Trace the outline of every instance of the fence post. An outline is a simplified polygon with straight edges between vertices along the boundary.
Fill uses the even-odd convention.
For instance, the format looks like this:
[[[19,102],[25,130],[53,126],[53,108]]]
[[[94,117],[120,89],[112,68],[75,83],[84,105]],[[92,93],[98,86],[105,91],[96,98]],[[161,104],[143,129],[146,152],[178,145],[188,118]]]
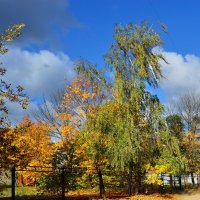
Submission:
[[[65,200],[65,170],[66,169],[62,168],[61,178],[62,186],[62,200]]]
[[[12,190],[12,200],[15,200],[15,171],[16,173],[15,165],[14,165],[11,170],[11,176]]]

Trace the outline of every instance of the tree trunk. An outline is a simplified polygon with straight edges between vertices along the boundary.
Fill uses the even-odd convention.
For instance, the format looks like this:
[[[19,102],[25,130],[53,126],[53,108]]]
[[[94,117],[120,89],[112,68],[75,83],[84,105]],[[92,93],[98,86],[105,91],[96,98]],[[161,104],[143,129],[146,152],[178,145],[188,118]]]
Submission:
[[[173,178],[171,174],[170,177],[170,190],[173,190]]]
[[[136,194],[142,191],[140,191],[141,187],[141,179],[138,171],[135,177],[135,192]]]
[[[182,184],[181,175],[178,176],[179,185],[179,189],[182,190]]]
[[[197,173],[197,184],[199,187],[199,175]]]
[[[194,176],[192,171],[191,173],[191,178],[193,186],[195,185]]]
[[[162,184],[160,186],[160,193],[163,194],[164,194],[164,181],[163,174],[161,174],[161,178]]]
[[[142,192],[141,188],[142,190],[142,173],[140,169],[140,168],[137,169],[136,180],[136,191],[140,193],[141,192]]]
[[[100,196],[101,198],[105,199],[105,189],[103,179],[102,173],[100,167],[96,166],[97,171],[99,180],[99,184]]]
[[[151,188],[150,186],[151,190],[151,193],[153,193],[154,189],[152,182],[151,184]]]
[[[128,193],[130,197],[132,194],[132,170],[130,170],[128,176]]]

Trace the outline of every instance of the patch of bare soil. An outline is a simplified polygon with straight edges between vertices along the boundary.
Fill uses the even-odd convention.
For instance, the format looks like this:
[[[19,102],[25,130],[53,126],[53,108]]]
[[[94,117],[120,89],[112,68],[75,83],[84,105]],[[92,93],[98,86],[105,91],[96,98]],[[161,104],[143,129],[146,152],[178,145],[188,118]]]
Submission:
[[[200,189],[192,189],[188,190],[180,194],[177,194],[173,196],[176,198],[178,199],[176,200],[200,200]]]
[[[131,200],[176,200],[176,198],[171,195],[165,195],[157,194],[153,194],[151,195],[136,195],[129,198]]]

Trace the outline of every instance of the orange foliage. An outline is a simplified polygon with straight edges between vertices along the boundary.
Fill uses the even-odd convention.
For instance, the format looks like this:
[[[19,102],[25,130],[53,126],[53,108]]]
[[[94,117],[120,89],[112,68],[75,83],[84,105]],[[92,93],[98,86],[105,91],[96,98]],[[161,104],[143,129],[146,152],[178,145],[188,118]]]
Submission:
[[[7,142],[7,146],[4,146],[4,152],[6,152],[7,158],[7,164],[14,164],[20,168],[25,168],[28,166],[51,166],[51,162],[55,149],[55,145],[51,143],[50,130],[47,124],[43,124],[42,122],[38,122],[34,123],[27,117],[22,119],[22,123],[18,124],[15,129],[10,128],[4,136],[4,140]],[[23,176],[30,181],[30,183],[34,181],[39,174],[30,172],[22,172]]]
[[[86,119],[87,114],[95,111],[99,102],[103,101],[106,97],[104,94],[99,93],[98,88],[98,84],[95,82],[90,81],[83,77],[79,76],[75,77],[71,84],[66,85],[66,89],[63,100],[62,105],[65,108],[63,112],[57,114],[58,118],[63,122],[60,128],[61,134],[62,132],[63,139],[69,139],[69,137],[72,139],[83,125]]]
[[[28,118],[24,118],[21,124],[18,124],[15,130],[15,135],[16,137],[14,141],[17,148],[21,149],[26,155],[27,159],[31,160],[30,161],[29,163],[33,163],[38,165],[42,165],[49,164],[54,151],[53,145],[50,140],[51,140],[51,138],[49,134],[50,130],[47,124],[43,124],[42,122],[38,122],[34,123]]]

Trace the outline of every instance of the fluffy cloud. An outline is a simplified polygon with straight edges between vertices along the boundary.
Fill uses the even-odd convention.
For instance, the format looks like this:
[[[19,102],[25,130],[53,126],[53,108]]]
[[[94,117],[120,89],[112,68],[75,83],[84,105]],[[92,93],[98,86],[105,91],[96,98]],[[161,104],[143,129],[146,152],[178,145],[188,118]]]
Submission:
[[[71,28],[79,26],[79,22],[71,15],[67,9],[68,7],[68,0],[19,0],[1,0],[0,13],[1,24],[0,31],[5,30],[9,26],[16,23],[23,23],[27,25],[23,30],[23,37],[21,37],[16,41],[20,42],[20,45],[24,44],[33,43],[40,43],[46,41],[54,44],[58,43],[58,32],[61,31],[67,32]]]
[[[6,54],[2,58],[3,66],[6,66],[7,72],[4,78],[10,83],[14,85],[20,85],[24,86],[26,92],[30,98],[36,102],[39,97],[46,96],[50,95],[59,89],[62,89],[67,81],[71,81],[75,74],[73,68],[73,64],[69,57],[65,54],[61,52],[57,53],[54,53],[47,50],[43,50],[38,52],[30,52],[26,50],[22,50],[18,48],[13,48]],[[16,104],[8,104],[9,109],[10,113],[10,117],[14,120],[20,119],[24,114],[30,114],[30,110],[35,108],[37,105],[32,102],[28,110],[23,110]]]
[[[180,54],[178,54],[174,52],[164,52],[166,59],[169,63],[170,64],[162,64],[163,69],[164,73],[165,79],[162,80],[161,84],[161,88],[169,99],[177,97],[177,96],[185,93],[188,91],[200,92],[200,86],[199,88],[200,82],[200,57],[194,55],[188,54],[184,56]]]
[[[10,82],[16,85],[23,85],[25,88],[28,94],[32,99],[39,96],[51,94],[53,92],[57,89],[59,89],[63,87],[66,81],[71,81],[75,73],[73,69],[72,62],[69,57],[65,54],[61,52],[56,54],[51,52],[47,50],[42,50],[38,52],[31,52],[17,48],[12,49],[6,54],[2,57],[2,61],[7,70],[5,78]]]

